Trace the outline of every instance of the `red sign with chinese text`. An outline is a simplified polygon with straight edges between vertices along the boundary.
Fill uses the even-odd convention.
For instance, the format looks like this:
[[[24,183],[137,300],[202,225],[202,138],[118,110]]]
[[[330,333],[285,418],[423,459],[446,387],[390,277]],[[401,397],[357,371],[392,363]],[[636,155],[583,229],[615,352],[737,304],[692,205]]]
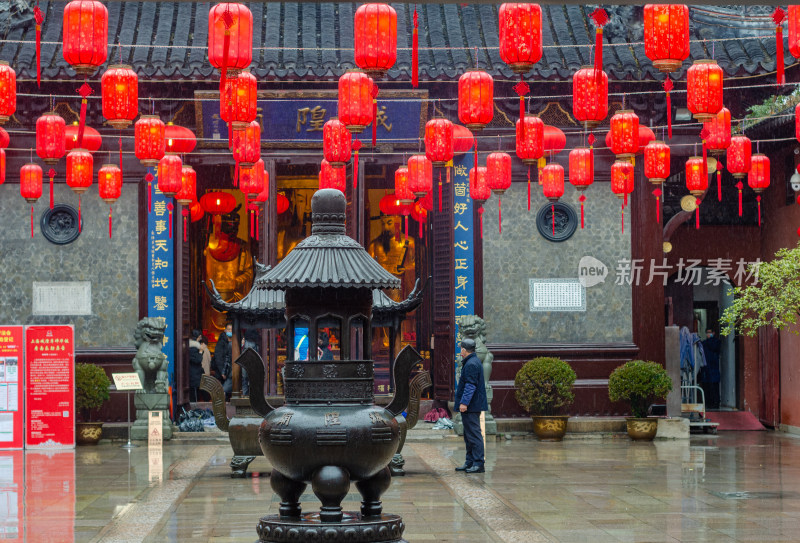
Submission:
[[[75,395],[74,372],[74,328],[69,325],[25,326],[25,411],[26,415],[25,444],[26,448],[56,448],[75,447],[75,418],[74,407]]]
[[[23,354],[23,326],[0,326],[0,449],[23,449],[23,409],[21,392],[24,359]]]

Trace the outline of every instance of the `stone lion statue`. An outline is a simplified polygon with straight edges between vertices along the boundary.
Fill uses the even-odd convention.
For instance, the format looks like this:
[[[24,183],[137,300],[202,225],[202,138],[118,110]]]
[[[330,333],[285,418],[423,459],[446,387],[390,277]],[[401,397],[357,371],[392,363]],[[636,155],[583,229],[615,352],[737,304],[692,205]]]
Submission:
[[[167,357],[161,350],[163,343],[166,327],[165,319],[159,317],[143,318],[138,324],[134,334],[134,338],[137,351],[132,363],[134,369],[139,376],[144,393],[167,393],[168,389]]]

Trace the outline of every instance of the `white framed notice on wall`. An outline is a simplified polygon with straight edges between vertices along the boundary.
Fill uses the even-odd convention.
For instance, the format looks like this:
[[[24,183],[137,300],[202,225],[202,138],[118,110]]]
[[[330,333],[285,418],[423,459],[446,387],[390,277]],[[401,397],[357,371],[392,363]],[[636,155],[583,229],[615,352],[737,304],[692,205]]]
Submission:
[[[32,315],[92,315],[91,290],[91,281],[76,281],[74,282],[33,282],[32,293]]]
[[[531,312],[565,312],[586,311],[586,301],[585,288],[580,283],[578,278],[531,279],[529,281],[529,303]]]

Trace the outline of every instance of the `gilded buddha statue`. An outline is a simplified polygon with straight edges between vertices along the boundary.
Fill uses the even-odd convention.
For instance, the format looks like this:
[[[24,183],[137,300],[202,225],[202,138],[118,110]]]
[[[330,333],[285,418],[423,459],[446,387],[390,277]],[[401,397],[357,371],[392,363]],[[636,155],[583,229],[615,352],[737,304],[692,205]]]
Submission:
[[[241,203],[232,212],[214,217],[214,225],[204,252],[204,281],[212,280],[223,300],[230,302],[239,301],[250,291],[253,279],[253,260],[249,242],[238,237]],[[212,341],[226,328],[226,316],[213,309],[207,302],[204,314],[204,329],[214,334]]]

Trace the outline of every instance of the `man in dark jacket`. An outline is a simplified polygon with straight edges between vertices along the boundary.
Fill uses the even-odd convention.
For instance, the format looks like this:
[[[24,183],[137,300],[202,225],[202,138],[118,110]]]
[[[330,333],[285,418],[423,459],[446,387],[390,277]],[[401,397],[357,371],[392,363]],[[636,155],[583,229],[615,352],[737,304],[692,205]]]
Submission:
[[[475,353],[476,344],[473,339],[466,338],[461,343],[462,370],[455,396],[455,404],[461,413],[464,430],[464,439],[466,446],[466,459],[464,464],[455,470],[469,473],[484,473],[484,446],[483,437],[480,426],[480,413],[488,409],[483,370],[481,362]]]
[[[223,389],[226,394],[226,400],[229,400],[232,390],[232,348],[231,344],[232,330],[232,324],[227,324],[224,333],[220,334],[215,349],[214,356],[214,360],[220,380],[223,385]]]

